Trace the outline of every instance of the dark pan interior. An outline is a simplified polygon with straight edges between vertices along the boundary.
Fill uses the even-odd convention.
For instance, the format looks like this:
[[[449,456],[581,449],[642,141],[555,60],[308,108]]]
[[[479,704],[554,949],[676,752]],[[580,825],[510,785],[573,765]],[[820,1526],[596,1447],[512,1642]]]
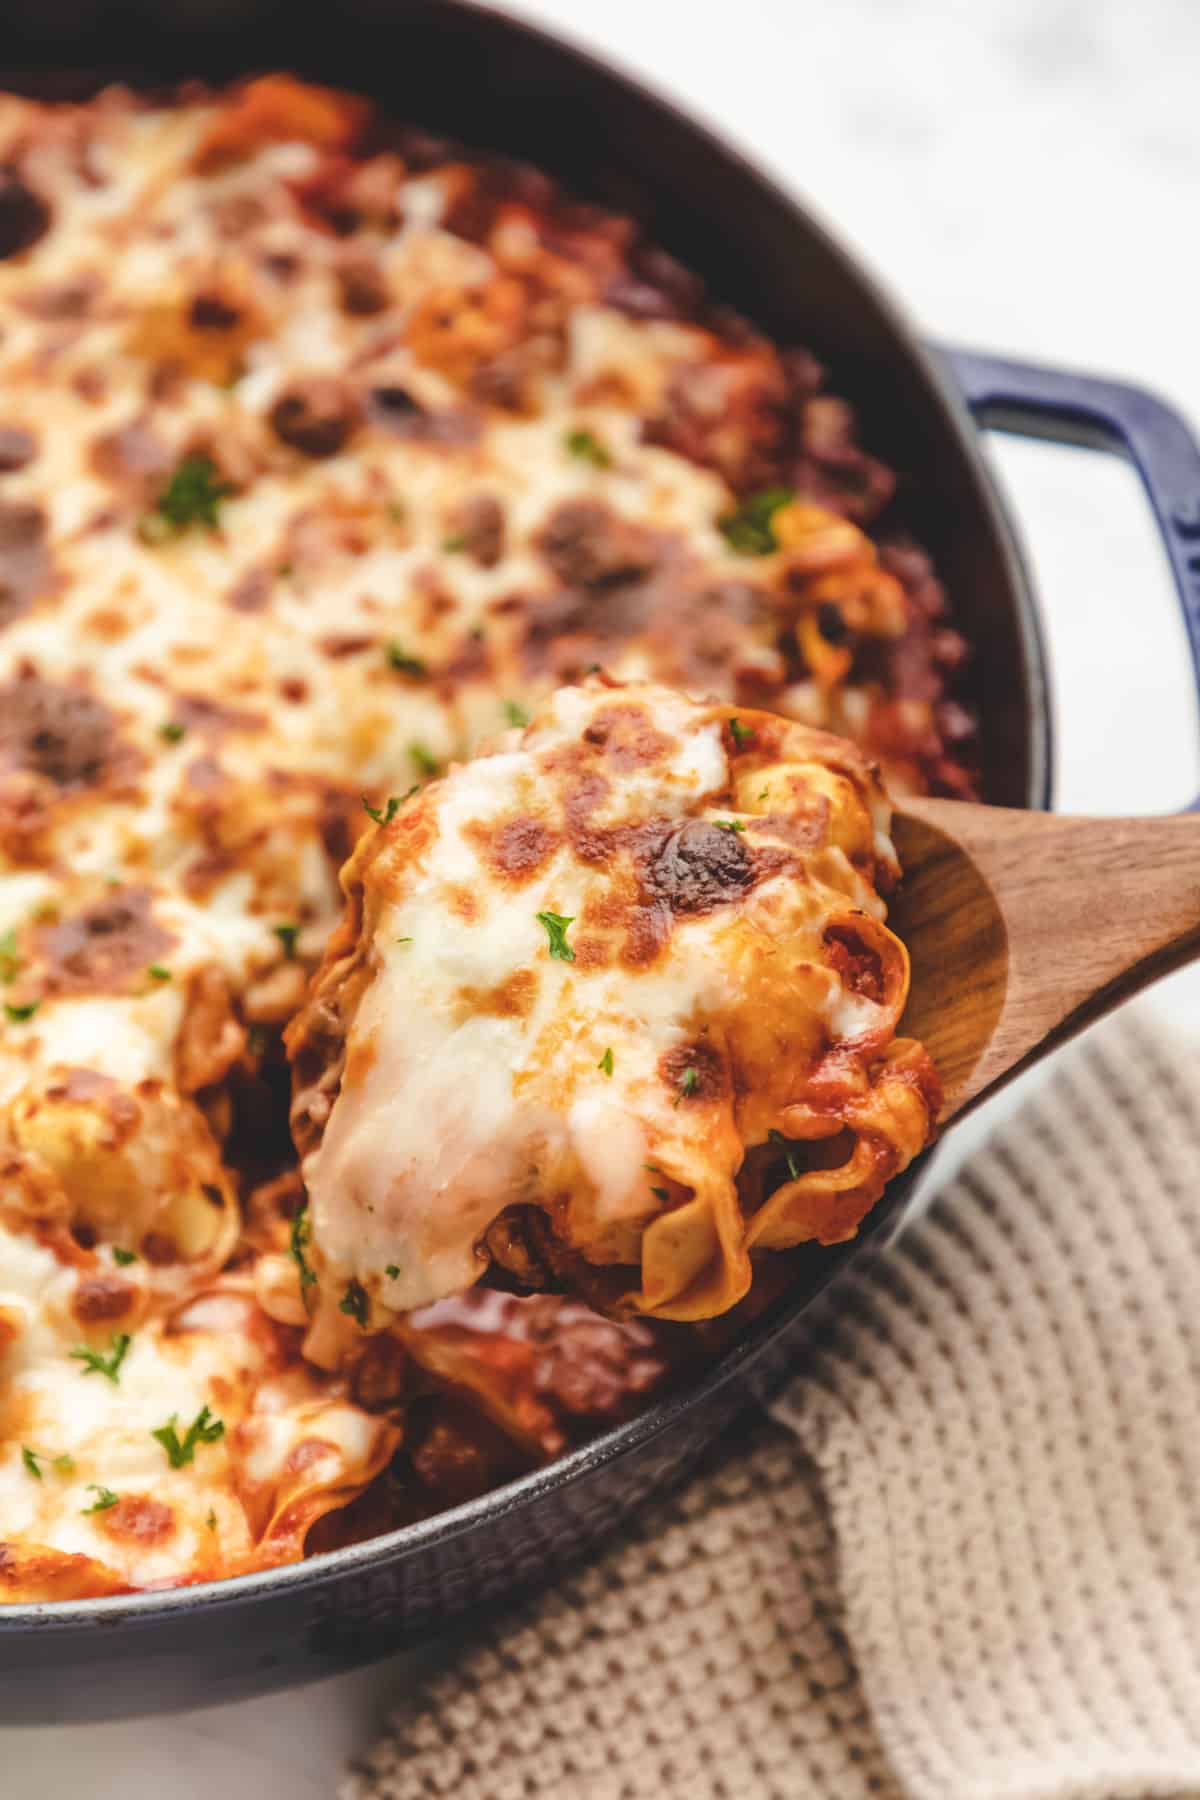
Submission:
[[[885,299],[812,220],[736,156],[653,96],[583,55],[484,9],[447,0],[344,0],[335,13],[267,0],[176,0],[168,7],[44,0],[37,6],[0,4],[6,84],[83,93],[112,73],[143,80],[230,76],[276,65],[373,94],[394,114],[540,164],[581,193],[643,216],[657,241],[704,275],[715,297],[735,305],[781,341],[806,343],[833,366],[833,387],[860,406],[866,442],[905,475],[904,517],[937,558],[976,651],[976,697],[982,712],[986,795],[1003,804],[1044,806],[1048,799],[1048,711],[1038,633],[1027,583],[965,412]],[[545,1571],[609,1529],[720,1432],[752,1390],[785,1365],[801,1313],[835,1273],[891,1231],[913,1192],[915,1170],[893,1188],[856,1244],[806,1258],[796,1285],[700,1382],[543,1472],[435,1520],[297,1567],[206,1588],[58,1606],[0,1609],[1,1717],[32,1722],[209,1703],[312,1677],[379,1653],[455,1611],[476,1606]]]

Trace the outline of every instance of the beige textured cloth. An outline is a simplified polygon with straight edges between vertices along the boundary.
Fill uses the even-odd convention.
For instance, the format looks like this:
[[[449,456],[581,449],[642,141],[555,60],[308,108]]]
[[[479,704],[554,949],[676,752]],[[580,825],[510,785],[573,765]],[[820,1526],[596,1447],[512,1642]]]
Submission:
[[[839,1288],[793,1386],[709,1471],[657,1504],[584,1571],[491,1626],[441,1676],[408,1701],[343,1792],[347,1800],[792,1800],[796,1796],[914,1796],[921,1800],[1126,1800],[1200,1794],[1200,1061],[1126,1017],[1093,1036],[887,1255]]]

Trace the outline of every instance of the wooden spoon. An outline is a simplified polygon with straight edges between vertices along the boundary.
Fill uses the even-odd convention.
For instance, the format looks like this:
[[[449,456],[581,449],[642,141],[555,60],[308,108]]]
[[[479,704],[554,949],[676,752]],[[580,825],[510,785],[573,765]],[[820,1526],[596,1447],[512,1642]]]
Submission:
[[[890,910],[889,923],[909,948],[912,965],[910,996],[901,1029],[925,1043],[945,1083],[943,1125],[1136,991],[1200,954],[1200,817],[1189,815],[1138,818],[1077,818],[942,800],[905,800],[893,828],[905,878]]]

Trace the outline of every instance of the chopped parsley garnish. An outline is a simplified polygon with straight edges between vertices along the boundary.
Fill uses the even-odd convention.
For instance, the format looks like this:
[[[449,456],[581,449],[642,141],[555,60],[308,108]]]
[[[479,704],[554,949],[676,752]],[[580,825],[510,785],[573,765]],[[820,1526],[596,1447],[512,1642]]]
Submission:
[[[658,1198],[665,1203],[669,1203],[670,1199],[670,1195],[669,1190],[661,1186],[652,1186],[650,1191]]]
[[[605,1051],[597,1066],[600,1071],[611,1077],[614,1071],[614,1059],[611,1047],[608,1047]]]
[[[0,982],[6,985],[12,982],[20,970],[21,964],[17,949],[16,931],[11,929],[0,935]]]
[[[398,1278],[400,1274],[400,1270],[398,1265],[393,1263],[387,1265],[385,1269],[385,1273],[388,1278],[393,1280]]]
[[[272,927],[273,934],[278,938],[282,946],[287,960],[294,960],[296,955],[296,941],[301,927],[294,923],[281,923]]]
[[[292,1218],[290,1238],[290,1253],[298,1266],[301,1291],[316,1284],[317,1278],[307,1260],[306,1252],[311,1242],[311,1222],[307,1203]]]
[[[526,709],[517,702],[510,700],[503,702],[506,719],[510,725],[516,727],[526,727],[530,721],[530,716]]]
[[[604,444],[589,430],[581,428],[569,431],[564,440],[567,451],[573,456],[598,468],[606,468],[612,465],[612,455]]]
[[[398,945],[408,944],[414,941],[412,936],[401,936],[394,941]]]
[[[152,1437],[162,1445],[172,1468],[177,1469],[193,1463],[196,1445],[216,1442],[225,1435],[225,1426],[222,1420],[211,1415],[209,1407],[206,1403],[187,1429],[183,1439],[179,1438],[177,1430],[177,1415],[173,1414],[167,1424],[150,1432]]]
[[[732,717],[728,720],[730,732],[738,749],[743,748],[746,744],[754,742],[756,734],[753,728],[744,726],[737,717]]]
[[[136,1253],[123,1247],[113,1246],[112,1253],[114,1261],[120,1266],[128,1266],[138,1260]]]
[[[217,529],[219,522],[218,509],[222,500],[234,491],[232,485],[220,477],[216,464],[207,454],[198,453],[186,456],[180,461],[152,509],[140,522],[139,533],[145,542],[159,543],[193,525],[201,525],[210,530]]]
[[[4,1009],[6,1017],[13,1023],[25,1022],[31,1019],[37,1012],[40,1002],[36,1000],[31,1002],[19,1005],[5,1003]]]
[[[769,791],[767,787],[764,787],[756,797],[756,803],[761,803],[767,800]]]
[[[172,978],[170,969],[164,965],[155,963],[148,966],[147,973],[154,980],[160,982],[167,982]]]
[[[727,832],[737,834],[744,833],[747,827],[743,821],[735,819],[728,819],[715,821],[718,828]]]
[[[680,1097],[689,1097],[696,1091],[699,1085],[699,1072],[695,1067],[690,1066],[683,1071],[679,1081]]]
[[[176,743],[183,739],[186,734],[187,728],[182,722],[175,720],[167,720],[159,726],[159,735],[169,743]]]
[[[115,1384],[119,1383],[119,1370],[132,1342],[130,1335],[125,1333],[113,1333],[110,1337],[110,1350],[107,1356],[86,1346],[75,1348],[69,1353],[72,1358],[85,1363],[84,1374],[100,1373]]]
[[[371,805],[364,795],[362,802],[365,811],[372,820],[379,825],[384,826],[390,824],[402,803],[400,797],[394,795],[389,797],[384,808],[376,808]]]
[[[769,1141],[773,1144],[783,1147],[786,1152],[786,1163],[790,1177],[794,1180],[799,1179],[801,1172],[791,1147],[792,1142],[776,1129],[772,1128],[768,1132]]]
[[[566,940],[566,931],[570,924],[574,922],[574,916],[564,916],[548,911],[541,911],[536,914],[536,918],[546,931],[549,942],[549,954],[552,959],[573,962],[575,958],[575,953]]]
[[[366,1292],[357,1280],[352,1279],[347,1286],[339,1307],[340,1311],[355,1319],[359,1326],[365,1328],[369,1310],[369,1300]]]
[[[791,490],[776,486],[743,497],[734,511],[718,519],[718,527],[733,550],[746,555],[764,555],[779,548],[771,523],[775,513],[792,502],[794,496]]]
[[[43,1472],[38,1464],[49,1463],[55,1472],[65,1476],[72,1473],[75,1468],[75,1460],[68,1452],[52,1456],[46,1452],[38,1452],[27,1446],[22,1446],[21,1455],[25,1467],[32,1476],[39,1481],[44,1480]]]
[[[442,540],[442,548],[444,552],[455,553],[463,551],[467,545],[467,539],[465,533],[457,532],[445,536]]]
[[[97,1513],[114,1507],[118,1504],[119,1496],[108,1487],[97,1484],[88,1484],[87,1491],[94,1492],[97,1496],[96,1500],[89,1506],[81,1509],[83,1514]]]
[[[392,640],[386,647],[386,656],[389,667],[395,671],[417,677],[423,677],[427,672],[427,666],[424,660],[411,654],[396,640]]]
[[[205,1520],[206,1527],[211,1531],[215,1531],[217,1527],[217,1517],[214,1509],[210,1509]]]
[[[438,774],[440,766],[437,758],[420,742],[412,742],[409,746],[409,755],[420,772],[428,779]]]

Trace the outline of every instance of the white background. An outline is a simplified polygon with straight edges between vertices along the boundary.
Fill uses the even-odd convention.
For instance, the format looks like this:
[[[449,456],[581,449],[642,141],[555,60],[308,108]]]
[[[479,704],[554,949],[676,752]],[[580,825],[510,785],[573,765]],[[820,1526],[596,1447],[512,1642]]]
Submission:
[[[748,0],[720,7],[703,0],[536,0],[513,8],[602,48],[717,122],[810,201],[898,295],[925,331],[953,341],[1123,375],[1157,387],[1200,422],[1196,197],[1200,165],[1200,113],[1195,98],[1200,12],[1191,0]],[[1133,475],[1121,464],[1087,453],[1005,441],[994,456],[1019,515],[1044,600],[1055,682],[1060,807],[1080,811],[1150,811],[1184,804],[1200,789],[1200,739],[1182,641],[1161,557]],[[285,1695],[155,1722],[0,1731],[0,1793],[4,1800],[54,1800],[69,1793],[104,1800],[255,1800],[267,1793],[302,1800],[331,1795],[343,1760],[365,1746],[386,1702],[416,1678],[415,1658]],[[1182,975],[1155,991],[1153,1008],[1188,1030],[1200,992],[1200,975]]]

